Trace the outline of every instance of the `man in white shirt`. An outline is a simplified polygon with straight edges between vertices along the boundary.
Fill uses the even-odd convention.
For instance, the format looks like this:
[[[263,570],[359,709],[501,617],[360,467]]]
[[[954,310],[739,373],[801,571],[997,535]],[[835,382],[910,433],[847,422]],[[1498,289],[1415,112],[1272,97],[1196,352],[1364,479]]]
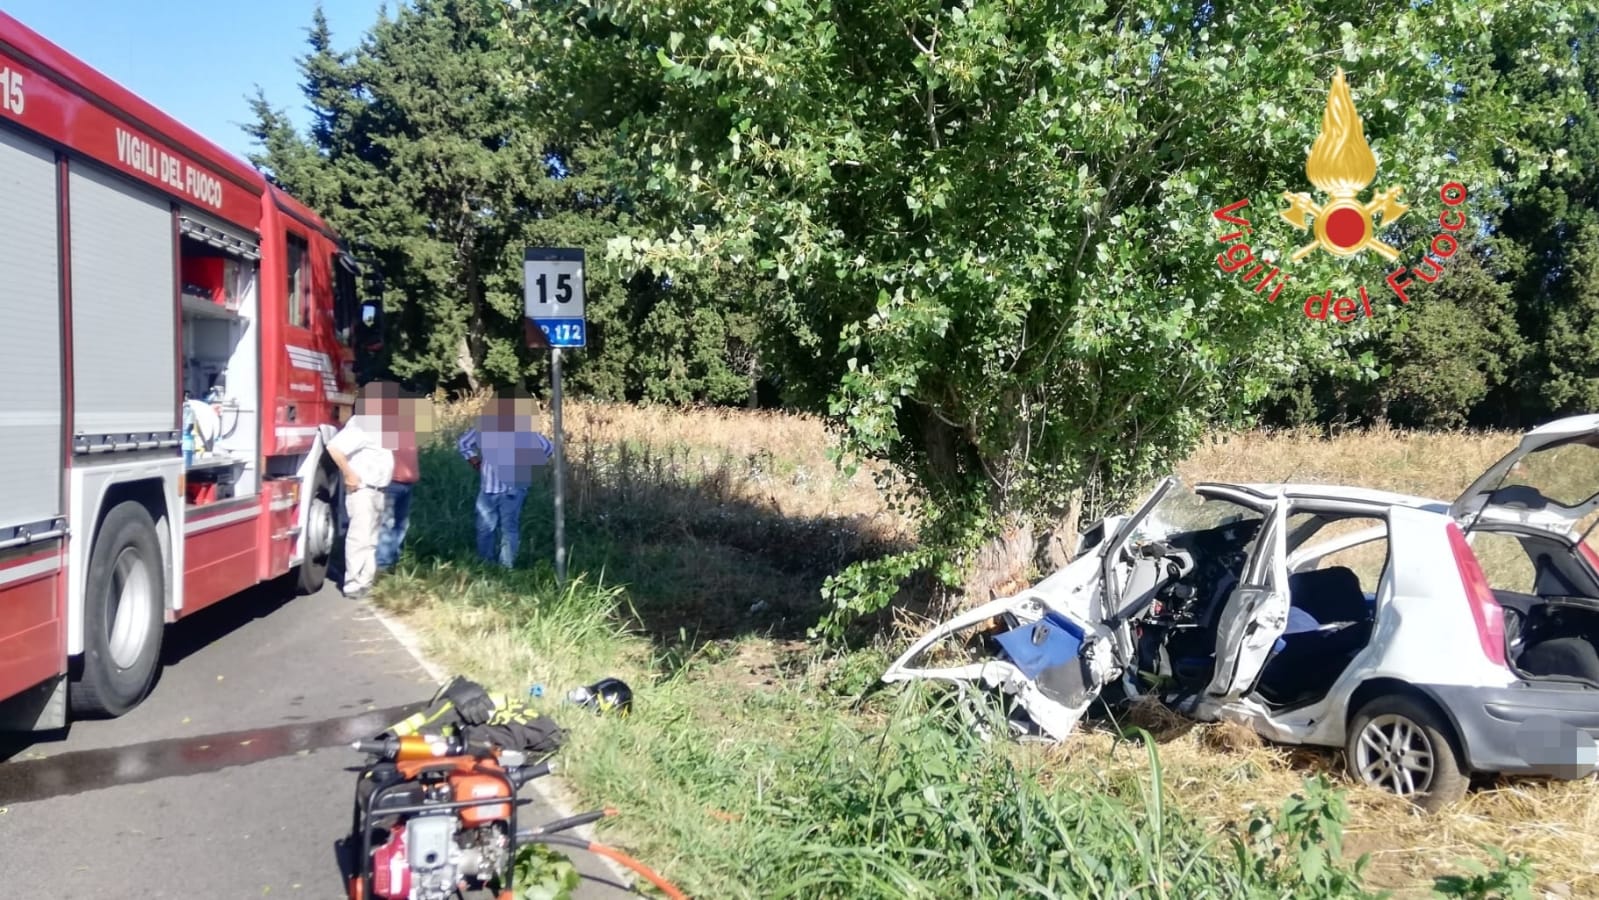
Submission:
[[[328,445],[329,454],[343,475],[348,524],[346,529],[343,592],[350,599],[364,599],[370,590],[376,573],[376,554],[383,516],[385,490],[391,481],[394,469],[394,454],[384,445],[383,432],[397,429],[399,399],[396,386],[391,383],[372,383],[363,387],[354,415]]]

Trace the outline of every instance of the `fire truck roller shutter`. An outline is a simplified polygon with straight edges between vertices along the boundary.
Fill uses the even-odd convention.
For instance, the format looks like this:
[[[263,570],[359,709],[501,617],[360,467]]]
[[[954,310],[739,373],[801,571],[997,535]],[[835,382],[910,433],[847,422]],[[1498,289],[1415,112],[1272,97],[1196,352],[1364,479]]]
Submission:
[[[125,180],[74,159],[70,178],[74,397],[75,433],[86,436],[174,431],[178,428],[174,242],[172,211],[167,202]]]
[[[181,232],[187,237],[245,260],[254,262],[259,260],[261,255],[258,238],[253,234],[226,224],[191,210],[183,209],[179,219]]]
[[[0,217],[0,270],[4,273],[0,299],[0,427],[0,548],[20,539],[17,529],[26,528],[35,536],[53,530],[62,513],[62,396],[57,169],[53,153],[5,130],[0,130],[0,193],[6,213]]]

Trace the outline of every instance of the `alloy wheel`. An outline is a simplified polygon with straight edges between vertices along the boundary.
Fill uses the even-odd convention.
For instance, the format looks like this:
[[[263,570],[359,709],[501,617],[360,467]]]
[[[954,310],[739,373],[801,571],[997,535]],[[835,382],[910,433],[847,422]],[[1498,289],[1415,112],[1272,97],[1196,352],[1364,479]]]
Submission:
[[[1404,716],[1390,713],[1372,718],[1361,731],[1357,749],[1357,770],[1367,784],[1401,796],[1425,793],[1431,786],[1435,771],[1435,749],[1424,729]]]

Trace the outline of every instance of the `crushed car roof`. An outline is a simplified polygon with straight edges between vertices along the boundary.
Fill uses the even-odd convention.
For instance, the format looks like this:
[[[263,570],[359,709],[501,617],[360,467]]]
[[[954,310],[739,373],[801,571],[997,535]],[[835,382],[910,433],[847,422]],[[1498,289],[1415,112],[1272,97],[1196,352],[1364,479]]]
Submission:
[[[1248,492],[1264,498],[1274,497],[1283,494],[1292,499],[1324,499],[1385,506],[1400,506],[1443,514],[1449,513],[1449,504],[1443,501],[1386,491],[1345,485],[1294,483],[1237,483],[1205,482],[1195,487],[1213,486]]]

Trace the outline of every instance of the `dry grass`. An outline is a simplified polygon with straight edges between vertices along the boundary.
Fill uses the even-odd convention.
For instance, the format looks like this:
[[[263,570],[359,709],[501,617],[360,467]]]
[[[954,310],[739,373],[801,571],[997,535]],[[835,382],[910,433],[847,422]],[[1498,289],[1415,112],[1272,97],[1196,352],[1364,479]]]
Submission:
[[[1488,844],[1535,857],[1541,887],[1557,896],[1599,897],[1599,786],[1591,780],[1575,783],[1511,780],[1474,791],[1458,806],[1437,815],[1423,815],[1403,800],[1377,791],[1349,786],[1351,820],[1346,839],[1347,854],[1371,853],[1367,882],[1403,897],[1428,897],[1433,876],[1456,869],[1458,859],[1488,860],[1479,845]],[[1166,712],[1164,720],[1142,716],[1138,721],[1156,735],[1168,791],[1187,812],[1221,825],[1245,820],[1255,810],[1273,810],[1300,787],[1303,778],[1325,771],[1342,780],[1341,754],[1266,744],[1245,727],[1229,723],[1191,725]],[[1141,749],[1122,743],[1106,732],[1086,731],[1071,739],[1060,752],[1063,775],[1090,779],[1125,772],[1148,776],[1148,759]]]
[[[843,519],[888,538],[909,534],[909,522],[889,509],[876,479],[888,475],[883,465],[863,462],[851,478],[839,473],[830,454],[838,444],[821,419],[808,415],[723,408],[681,409],[624,404],[568,401],[563,407],[563,427],[571,442],[567,454],[575,466],[613,464],[625,454],[648,463],[654,476],[674,481],[717,479],[732,499],[767,508],[785,517]],[[452,434],[469,424],[482,408],[486,394],[438,408],[439,429]],[[548,409],[540,409],[538,425],[547,431],[550,426]]]
[[[1177,468],[1184,481],[1339,483],[1350,484],[1451,501],[1478,475],[1515,446],[1518,436],[1512,432],[1411,432],[1389,429],[1348,432],[1329,439],[1309,429],[1217,435],[1199,448]]]
[[[580,472],[577,490],[597,492],[578,504],[615,503],[618,476],[654,485],[650,494],[625,495],[640,503],[700,504],[685,522],[737,503],[768,516],[846,522],[858,532],[897,538],[909,533],[908,522],[890,513],[869,471],[848,479],[836,475],[828,455],[831,439],[820,421],[806,417],[732,410],[678,411],[573,403],[566,410],[573,465],[590,469],[586,488]],[[1402,801],[1369,790],[1351,790],[1350,853],[1372,853],[1371,882],[1405,896],[1424,896],[1438,872],[1453,871],[1459,858],[1486,859],[1481,842],[1536,857],[1541,887],[1555,896],[1599,897],[1599,781],[1576,783],[1507,782],[1474,792],[1454,810],[1423,817]],[[1218,435],[1177,467],[1185,481],[1350,483],[1450,501],[1479,473],[1515,445],[1516,435],[1505,432],[1411,433],[1376,429],[1327,439],[1308,431]],[[1219,823],[1240,821],[1256,808],[1275,808],[1314,771],[1342,771],[1337,755],[1266,745],[1245,729],[1223,725],[1195,725],[1160,709],[1142,710],[1139,720],[1157,736],[1170,793],[1191,813]],[[515,662],[494,674],[511,684],[579,677],[579,668],[549,657],[559,648],[553,638],[533,651],[496,633],[492,616],[470,621],[471,612],[432,612],[426,631],[475,632],[497,643],[495,657]],[[655,543],[663,562],[675,554],[684,579],[708,567],[721,570],[724,583],[704,583],[697,591],[735,591],[744,598],[776,587],[783,574],[762,572],[766,587],[739,582],[752,577],[734,557],[719,561],[733,539],[727,531]],[[1146,754],[1103,733],[1087,732],[1060,749],[1061,778],[1148,768]],[[804,649],[764,645],[758,661],[739,653],[713,664],[706,674],[712,682],[756,696],[786,655],[798,665]],[[470,405],[446,411],[439,419],[446,430],[472,412]],[[627,669],[642,661],[616,659],[613,664]]]
[[[644,630],[660,640],[686,633],[693,640],[717,639],[753,631],[800,634],[820,615],[822,580],[853,562],[882,554],[910,540],[908,520],[891,512],[870,466],[846,476],[831,461],[833,442],[820,419],[809,417],[725,409],[673,410],[615,404],[568,402],[563,410],[567,460],[566,523],[571,564],[626,584]],[[476,419],[488,398],[486,394],[435,406],[434,429],[447,442]],[[549,546],[548,524],[541,515],[523,526],[535,546]],[[456,504],[465,508],[454,542],[470,541],[470,486]],[[549,508],[551,483],[537,480],[528,507]],[[538,410],[535,427],[551,431],[549,410]],[[440,456],[454,457],[447,446]]]

